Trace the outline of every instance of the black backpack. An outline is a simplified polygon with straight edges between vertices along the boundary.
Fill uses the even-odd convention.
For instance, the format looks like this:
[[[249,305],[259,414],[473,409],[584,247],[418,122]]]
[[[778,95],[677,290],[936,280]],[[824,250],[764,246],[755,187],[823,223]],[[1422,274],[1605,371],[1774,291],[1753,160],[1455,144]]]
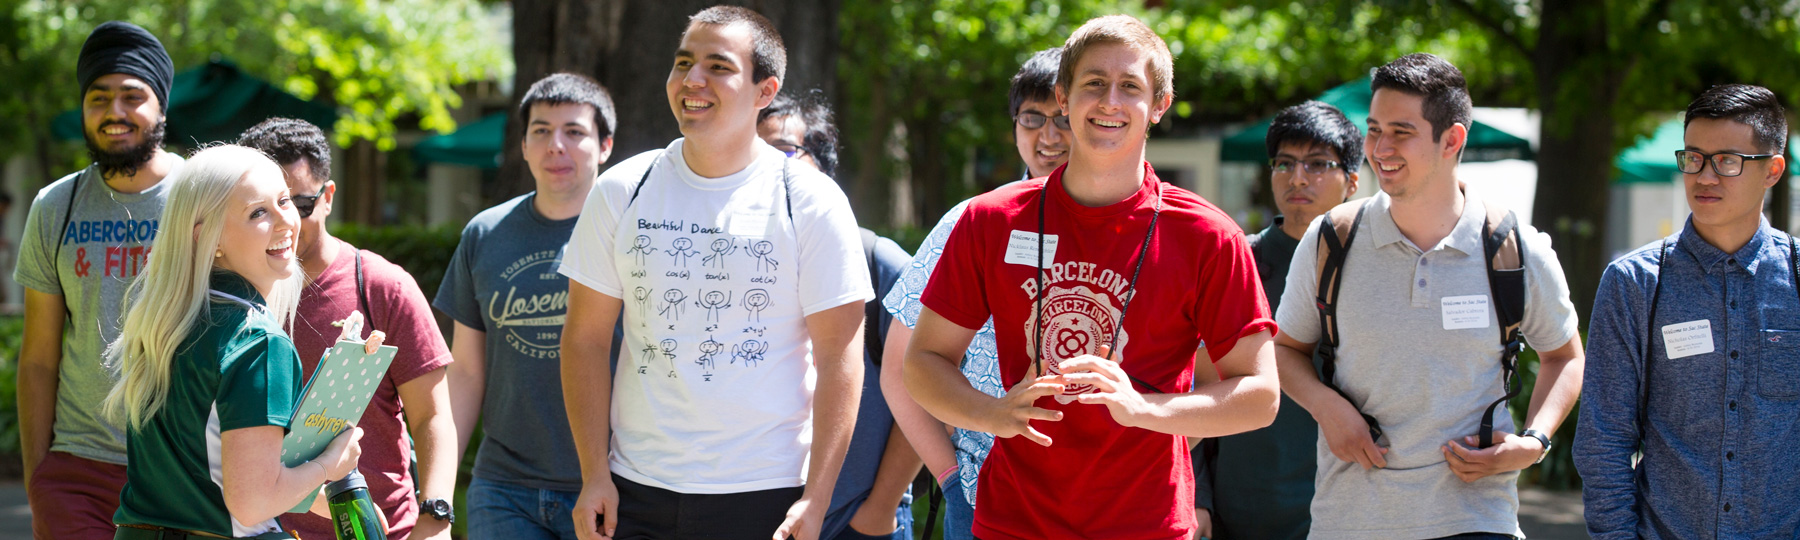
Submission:
[[[1482,240],[1493,304],[1499,322],[1504,396],[1491,404],[1483,415],[1478,435],[1481,449],[1492,446],[1493,419],[1500,407],[1518,394],[1516,357],[1522,348],[1520,327],[1523,318],[1526,292],[1523,265],[1525,252],[1515,213],[1484,200],[1486,212]],[[1336,350],[1340,343],[1335,312],[1346,257],[1371,201],[1366,200],[1359,203],[1338,205],[1325,215],[1326,223],[1319,230],[1316,306],[1320,317],[1322,336],[1315,350],[1322,382],[1354,405],[1347,394],[1334,383]],[[1375,417],[1361,412],[1369,426],[1371,438],[1378,441],[1384,433]]]

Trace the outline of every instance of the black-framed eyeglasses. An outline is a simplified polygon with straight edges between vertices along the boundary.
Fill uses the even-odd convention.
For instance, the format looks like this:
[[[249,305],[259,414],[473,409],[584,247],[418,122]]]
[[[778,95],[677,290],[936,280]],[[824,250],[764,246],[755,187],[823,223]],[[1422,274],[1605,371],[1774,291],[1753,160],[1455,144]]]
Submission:
[[[1035,129],[1042,128],[1047,121],[1053,122],[1056,127],[1063,130],[1067,130],[1071,129],[1069,116],[1065,115],[1059,115],[1053,117],[1034,112],[1023,112],[1015,116],[1014,119],[1017,124],[1028,129]]]
[[[1684,174],[1698,174],[1703,170],[1708,162],[1712,164],[1715,174],[1721,177],[1735,177],[1742,174],[1744,161],[1763,160],[1779,155],[1774,153],[1764,154],[1743,154],[1731,152],[1723,152],[1708,154],[1690,150],[1679,150],[1674,152],[1678,169]]]
[[[290,199],[300,218],[308,218],[313,212],[316,207],[318,199],[321,198],[327,186],[322,185],[318,193],[313,195],[291,195]]]
[[[808,153],[802,146],[784,142],[773,143],[772,146],[781,151],[789,158],[796,158]]]
[[[1272,158],[1269,163],[1274,175],[1287,175],[1292,174],[1297,170],[1303,170],[1310,175],[1320,175],[1335,169],[1341,168],[1342,164],[1338,161],[1321,159],[1296,160],[1288,158]]]

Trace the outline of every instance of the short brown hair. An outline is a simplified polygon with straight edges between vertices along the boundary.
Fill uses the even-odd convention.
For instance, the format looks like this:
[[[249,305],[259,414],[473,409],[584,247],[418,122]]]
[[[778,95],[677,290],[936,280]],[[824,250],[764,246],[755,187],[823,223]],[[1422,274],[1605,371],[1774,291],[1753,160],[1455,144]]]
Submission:
[[[785,45],[779,33],[769,19],[753,10],[739,6],[717,5],[690,16],[689,29],[698,24],[725,26],[744,24],[748,26],[752,35],[752,81],[757,84],[773,76],[778,82],[785,82],[785,70],[787,63]],[[688,33],[684,29],[683,38]]]
[[[1075,31],[1065,43],[1056,84],[1067,92],[1071,83],[1077,63],[1091,46],[1098,44],[1120,44],[1150,56],[1146,67],[1156,99],[1173,95],[1173,66],[1172,53],[1164,40],[1142,21],[1129,15],[1110,15],[1091,19]]]

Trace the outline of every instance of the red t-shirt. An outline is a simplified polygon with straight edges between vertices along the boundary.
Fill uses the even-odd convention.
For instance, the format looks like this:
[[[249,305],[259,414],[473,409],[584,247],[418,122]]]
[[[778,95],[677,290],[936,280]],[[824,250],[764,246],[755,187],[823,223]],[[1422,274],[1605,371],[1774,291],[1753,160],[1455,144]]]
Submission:
[[[452,358],[427,301],[413,278],[404,269],[371,252],[362,251],[364,277],[370,313],[366,313],[365,331],[380,330],[386,334],[385,343],[399,350],[358,425],[364,432],[358,469],[365,475],[372,498],[387,516],[391,538],[407,537],[416,523],[418,511],[410,469],[412,447],[403,434],[405,430],[397,386],[450,364]],[[339,239],[339,255],[318,278],[303,288],[292,337],[304,367],[304,376],[309,380],[326,349],[335,343],[342,330],[330,324],[346,317],[352,310],[360,310],[355,269],[357,248]],[[330,519],[307,513],[282,515],[283,528],[296,530],[307,540],[334,539]]]
[[[1142,269],[1119,343],[1124,371],[1166,393],[1186,392],[1192,387],[1195,352],[1204,339],[1215,362],[1244,336],[1275,329],[1242,230],[1221,210],[1192,193],[1159,181],[1146,163],[1145,186],[1126,200],[1095,209],[1077,204],[1063,188],[1060,168],[1045,179],[1015,183],[974,198],[953,231],[922,298],[923,305],[959,326],[975,330],[993,316],[1002,381],[1010,388],[1022,378],[1031,362],[1037,277],[1035,255],[1040,195],[1047,192],[1045,274],[1049,287],[1043,300],[1045,365],[1096,351],[1111,340],[1143,241],[1160,195],[1162,209]],[[1069,389],[1065,395],[1038,399],[1036,406],[1065,413],[1060,422],[1033,422],[1034,427],[1055,441],[1047,448],[1021,437],[998,439],[980,474],[974,533],[986,539],[1101,538],[1120,539],[1188,539],[1195,525],[1193,473],[1184,437],[1119,425],[1103,405],[1083,405],[1071,395],[1094,391],[1086,385]]]

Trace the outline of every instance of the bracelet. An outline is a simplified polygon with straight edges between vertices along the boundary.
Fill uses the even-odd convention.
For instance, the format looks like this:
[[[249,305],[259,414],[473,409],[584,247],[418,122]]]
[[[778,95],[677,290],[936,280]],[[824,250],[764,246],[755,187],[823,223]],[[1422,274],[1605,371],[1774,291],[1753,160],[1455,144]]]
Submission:
[[[325,477],[323,483],[330,481],[330,474],[328,469],[323,465],[319,463],[314,460],[310,460],[305,463],[312,464],[318,466]]]
[[[946,470],[936,478],[940,486],[945,485],[947,480],[959,470],[960,465],[953,465],[952,467]]]

